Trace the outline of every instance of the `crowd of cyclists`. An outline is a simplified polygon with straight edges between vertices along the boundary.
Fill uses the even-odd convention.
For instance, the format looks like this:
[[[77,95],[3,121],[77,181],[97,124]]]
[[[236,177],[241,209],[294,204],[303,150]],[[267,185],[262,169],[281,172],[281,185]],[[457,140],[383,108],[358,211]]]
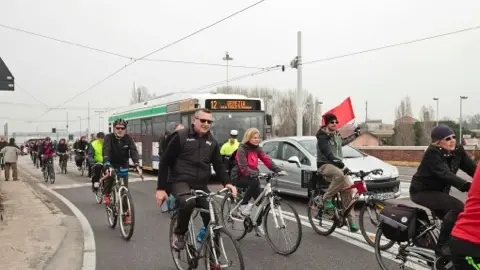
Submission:
[[[215,170],[217,177],[235,198],[237,194],[237,187],[247,188],[237,214],[247,216],[253,207],[250,199],[256,199],[260,193],[258,160],[262,161],[273,172],[285,174],[260,147],[260,131],[253,128],[246,130],[242,142],[237,141],[238,131],[232,129],[230,139],[221,146],[209,131],[213,121],[212,113],[205,109],[197,109],[191,126],[185,127],[180,124],[176,125],[173,132],[165,135],[159,143],[160,164],[155,198],[159,206],[173,198],[176,202],[178,218],[170,244],[173,249],[178,251],[185,248],[185,236],[194,207],[208,208],[207,201],[201,198],[190,201],[188,193],[191,189],[208,191],[208,183],[211,177],[211,164]],[[449,269],[480,269],[477,260],[480,256],[480,170],[461,144],[458,144],[454,132],[448,126],[439,125],[431,131],[431,143],[411,181],[410,196],[413,202],[430,210],[442,221],[438,242],[433,248],[437,257],[448,257],[455,267]],[[86,137],[81,137],[71,148],[64,138],[57,143],[48,137],[28,145],[33,162],[39,161],[42,170],[46,160],[58,155],[60,160],[68,158],[68,153],[74,148],[76,165],[80,168],[83,162],[87,162],[93,190],[98,189],[100,176],[105,169],[128,167],[130,157],[139,171],[139,157],[134,141],[126,132],[127,122],[119,118],[113,124],[114,131],[110,134],[98,133],[96,137],[88,142]],[[321,127],[317,133],[317,174],[324,178],[330,185],[323,198],[322,206],[325,212],[332,211],[335,207],[331,201],[331,197],[338,192],[342,192],[342,200],[348,201],[352,200],[350,191],[344,191],[353,182],[347,175],[349,170],[342,161],[341,147],[360,135],[358,128],[350,138],[342,138],[337,129],[338,121],[336,116],[332,114],[323,115],[325,125]],[[468,193],[466,204],[450,195],[451,186]],[[110,178],[104,189],[103,202],[108,205],[113,182]],[[358,232],[353,211],[349,217],[350,231]],[[456,175],[459,169],[474,178],[472,182],[467,181]],[[208,225],[210,217],[202,214],[204,228]],[[255,229],[259,236],[265,235],[259,224]]]

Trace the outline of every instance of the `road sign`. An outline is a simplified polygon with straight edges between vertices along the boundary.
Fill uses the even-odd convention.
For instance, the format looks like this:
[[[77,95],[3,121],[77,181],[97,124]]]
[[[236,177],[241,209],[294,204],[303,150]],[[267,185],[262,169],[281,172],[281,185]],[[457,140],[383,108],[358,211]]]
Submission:
[[[14,78],[12,74],[2,59],[0,57],[0,91],[14,91]]]

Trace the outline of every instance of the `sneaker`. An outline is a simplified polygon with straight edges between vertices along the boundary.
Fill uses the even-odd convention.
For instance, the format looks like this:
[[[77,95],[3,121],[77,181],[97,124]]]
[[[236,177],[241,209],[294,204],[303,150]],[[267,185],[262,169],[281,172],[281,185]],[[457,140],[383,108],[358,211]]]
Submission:
[[[356,223],[355,222],[351,222],[349,227],[350,231],[350,232],[355,233],[359,231],[359,229]]]
[[[174,250],[179,251],[184,249],[185,247],[185,242],[184,235],[174,234],[176,233],[172,234],[172,241],[171,246]]]
[[[240,213],[244,216],[246,216],[250,215],[251,211],[253,207],[253,205],[254,204],[250,203],[246,205],[241,205],[238,209]]]
[[[324,204],[323,209],[327,212],[332,212],[330,211],[334,210],[335,207],[331,201],[325,201]]]
[[[125,217],[124,215],[124,219],[123,221],[125,225],[131,225],[131,217],[130,215],[126,215]]]
[[[262,224],[258,225],[255,227],[255,231],[257,236],[261,237],[265,236],[265,232],[262,225],[260,225]]]

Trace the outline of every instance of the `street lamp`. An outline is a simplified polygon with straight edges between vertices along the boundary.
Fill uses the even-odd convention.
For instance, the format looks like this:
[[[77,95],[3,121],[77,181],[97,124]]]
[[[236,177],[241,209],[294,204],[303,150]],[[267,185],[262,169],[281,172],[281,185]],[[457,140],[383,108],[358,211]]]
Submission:
[[[229,56],[229,54],[227,51],[225,57],[223,57],[223,60],[226,61],[227,65],[226,63],[226,82],[227,92],[228,90],[228,85],[229,73],[228,75],[229,69],[228,71],[229,65],[229,61],[233,60],[233,58]]]
[[[463,144],[462,133],[462,121],[463,123],[462,114],[462,106],[463,100],[469,98],[466,96],[460,96],[460,117],[459,130],[460,128],[459,133],[459,137],[460,137],[459,139],[461,144]]]
[[[79,121],[80,125],[80,136],[82,136],[82,126],[81,128],[82,121],[80,120],[82,120],[80,116],[78,116]]]
[[[436,124],[438,127],[439,123],[439,99],[438,97],[434,97],[433,100],[436,101],[436,122],[437,122]]]

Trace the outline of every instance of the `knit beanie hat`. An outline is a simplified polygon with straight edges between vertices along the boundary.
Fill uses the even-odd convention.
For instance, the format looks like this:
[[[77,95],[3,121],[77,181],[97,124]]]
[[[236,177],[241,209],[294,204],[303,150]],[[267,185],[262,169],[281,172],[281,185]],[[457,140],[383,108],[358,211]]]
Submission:
[[[434,128],[431,133],[431,138],[433,142],[438,141],[446,137],[450,136],[454,134],[453,130],[448,126],[443,124],[440,124]]]
[[[334,121],[338,121],[337,117],[333,114],[332,113],[328,113],[323,116],[325,125],[327,125],[331,122]]]

